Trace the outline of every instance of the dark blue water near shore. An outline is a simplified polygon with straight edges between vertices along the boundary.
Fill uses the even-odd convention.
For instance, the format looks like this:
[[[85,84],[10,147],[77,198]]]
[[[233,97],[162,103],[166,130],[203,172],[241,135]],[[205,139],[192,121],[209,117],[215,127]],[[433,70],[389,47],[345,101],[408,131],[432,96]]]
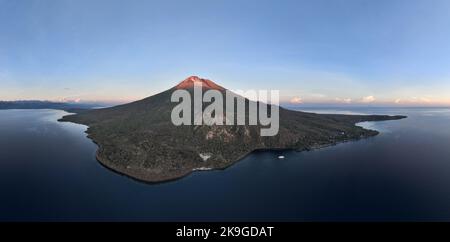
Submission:
[[[102,221],[173,221],[225,221],[230,220],[253,221],[263,220],[278,221],[337,221],[360,220],[366,221],[389,220],[441,220],[450,221],[450,109],[383,109],[325,110],[321,108],[321,112],[400,114],[408,115],[409,119],[363,124],[383,132],[376,137],[308,152],[258,152],[250,155],[227,170],[199,172],[177,181],[154,185],[141,183],[115,173],[101,166],[95,159],[96,145],[86,138],[84,126],[56,121],[66,112],[54,110],[0,110],[0,220],[65,221],[87,220]],[[281,153],[286,159],[277,159]]]

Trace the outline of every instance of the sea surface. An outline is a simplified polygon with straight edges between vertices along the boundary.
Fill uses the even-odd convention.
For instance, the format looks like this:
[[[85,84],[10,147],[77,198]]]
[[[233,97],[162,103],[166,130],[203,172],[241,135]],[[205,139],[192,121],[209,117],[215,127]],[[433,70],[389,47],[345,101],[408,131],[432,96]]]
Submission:
[[[98,163],[95,158],[96,145],[85,136],[86,126],[70,123],[61,123],[56,120],[68,113],[57,110],[0,110],[0,221],[266,221],[450,221],[450,109],[430,108],[382,108],[322,109],[306,110],[327,113],[408,115],[407,119],[394,121],[368,122],[359,125],[382,132],[378,136],[307,152],[255,152],[228,169],[221,171],[201,171],[176,181],[158,184],[146,184],[112,172]],[[282,154],[286,159],[277,159]]]

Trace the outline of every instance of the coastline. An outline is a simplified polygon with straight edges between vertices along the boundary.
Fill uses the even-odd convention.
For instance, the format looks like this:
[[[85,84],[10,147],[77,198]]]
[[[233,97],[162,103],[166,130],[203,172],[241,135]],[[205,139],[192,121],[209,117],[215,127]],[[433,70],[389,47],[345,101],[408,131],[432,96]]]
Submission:
[[[306,151],[311,151],[337,145],[339,144],[377,136],[381,132],[374,130],[366,129],[357,125],[359,122],[373,122],[388,121],[406,118],[406,116],[387,116],[379,120],[370,120],[370,118],[364,121],[358,121],[353,123],[354,126],[362,128],[367,131],[371,131],[363,136],[357,137],[347,137],[340,140],[332,140],[332,142],[326,143],[319,143],[308,146],[310,147],[292,148],[256,148],[239,156],[232,161],[226,162],[226,165],[214,167],[205,166],[199,167],[193,166],[185,167],[176,171],[167,171],[159,173],[149,172],[142,168],[136,167],[137,168],[117,166],[106,157],[103,154],[106,149],[103,147],[100,141],[96,140],[95,135],[93,134],[89,124],[82,123],[64,119],[65,117],[73,115],[75,113],[69,113],[57,120],[60,122],[67,122],[84,125],[88,128],[84,131],[90,140],[97,145],[97,149],[95,155],[97,161],[104,167],[116,173],[127,177],[139,182],[150,184],[157,184],[169,182],[184,178],[195,172],[199,172],[219,170],[224,170],[236,164],[249,155],[256,151],[270,151],[281,150],[301,152]]]
[[[175,174],[167,175],[162,177],[158,177],[152,176],[155,174],[146,173],[141,170],[129,169],[114,165],[113,163],[109,161],[106,157],[102,157],[101,152],[104,148],[89,134],[87,129],[85,133],[90,140],[98,146],[95,156],[97,161],[104,167],[109,170],[113,172],[139,182],[154,185],[176,181],[184,178],[196,172],[221,171],[225,170],[233,166],[238,163],[246,157],[250,155],[254,152],[261,151],[285,151],[306,152],[318,150],[334,146],[341,144],[359,140],[366,139],[377,136],[379,132],[375,130],[377,133],[373,135],[369,135],[364,137],[349,139],[342,140],[340,141],[327,144],[322,144],[303,149],[285,148],[273,149],[255,149],[245,154],[240,156],[235,160],[231,162],[225,166],[219,167],[207,167],[208,169],[204,170],[196,168],[186,169]],[[379,121],[371,121],[374,122],[381,122]]]

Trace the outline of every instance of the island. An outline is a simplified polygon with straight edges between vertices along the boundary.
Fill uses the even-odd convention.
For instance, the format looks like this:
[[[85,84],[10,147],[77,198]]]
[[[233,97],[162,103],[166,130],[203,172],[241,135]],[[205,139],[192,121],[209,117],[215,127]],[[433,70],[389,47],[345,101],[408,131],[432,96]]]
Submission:
[[[260,136],[261,125],[184,125],[176,126],[171,121],[171,113],[177,103],[171,102],[171,95],[176,90],[182,89],[191,92],[196,83],[202,83],[204,88],[217,90],[223,93],[226,89],[210,80],[193,76],[186,79],[176,86],[168,90],[141,100],[126,104],[108,108],[88,110],[63,117],[59,121],[66,122],[72,122],[88,126],[87,135],[99,146],[96,155],[98,161],[107,168],[141,181],[150,182],[161,182],[177,179],[196,171],[226,168],[238,161],[251,152],[257,150],[285,149],[303,151],[336,144],[342,142],[375,136],[379,132],[356,126],[356,122],[371,121],[398,120],[406,116],[368,115],[347,115],[317,114],[290,110],[279,107],[279,133],[274,136]],[[247,103],[252,101],[245,99]]]

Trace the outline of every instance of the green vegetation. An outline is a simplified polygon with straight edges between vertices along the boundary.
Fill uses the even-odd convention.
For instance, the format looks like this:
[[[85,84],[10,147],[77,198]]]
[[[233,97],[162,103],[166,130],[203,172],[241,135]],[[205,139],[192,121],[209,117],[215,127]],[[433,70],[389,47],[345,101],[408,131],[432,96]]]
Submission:
[[[88,125],[87,133],[91,139],[98,144],[97,159],[105,166],[120,173],[148,182],[157,182],[179,178],[190,173],[196,169],[224,169],[256,149],[293,149],[301,151],[377,135],[377,131],[363,129],[354,124],[363,121],[376,121],[401,119],[405,116],[382,116],[324,115],[293,111],[280,108],[280,127],[278,135],[271,137],[263,137],[259,135],[261,126],[174,126],[171,121],[171,111],[176,104],[169,101],[174,88],[161,93],[136,102],[109,108],[86,111],[64,117],[60,120]]]

